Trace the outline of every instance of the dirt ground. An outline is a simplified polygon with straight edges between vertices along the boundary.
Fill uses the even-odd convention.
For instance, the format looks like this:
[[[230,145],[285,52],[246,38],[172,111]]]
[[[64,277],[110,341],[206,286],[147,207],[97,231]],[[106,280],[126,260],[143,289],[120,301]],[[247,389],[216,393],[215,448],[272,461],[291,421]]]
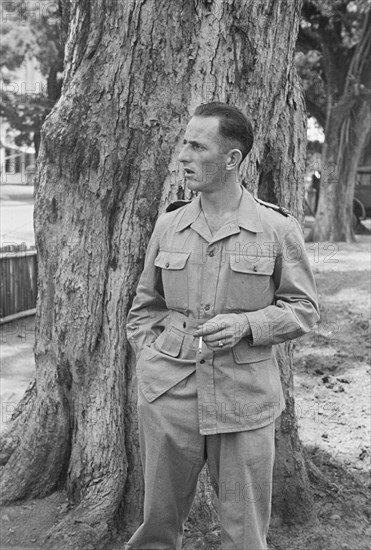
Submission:
[[[296,408],[301,438],[310,458],[320,471],[320,475],[311,477],[318,522],[301,526],[283,526],[272,522],[269,535],[269,550],[365,550],[370,548],[371,533],[369,500],[371,495],[371,487],[369,475],[370,457],[370,251],[371,236],[358,236],[356,244],[328,243],[307,245],[317,283],[321,308],[321,320],[315,331],[295,341],[295,364]],[[44,535],[66,508],[65,493],[59,492],[44,499],[24,502],[1,508],[1,549],[25,550],[40,548]],[[208,532],[188,531],[184,547],[188,550],[211,550],[220,548],[218,529]],[[119,542],[112,549],[124,548]]]

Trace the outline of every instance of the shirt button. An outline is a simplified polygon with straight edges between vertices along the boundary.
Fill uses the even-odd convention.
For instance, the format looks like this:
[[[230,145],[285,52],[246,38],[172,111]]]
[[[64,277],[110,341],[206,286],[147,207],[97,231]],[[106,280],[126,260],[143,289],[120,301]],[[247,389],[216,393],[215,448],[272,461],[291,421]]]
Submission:
[[[165,265],[166,268],[168,268],[170,264],[169,263],[168,261]]]
[[[204,308],[207,312],[210,308],[210,305],[208,304],[206,304]]]
[[[255,264],[253,267],[253,271],[256,272],[258,271],[258,268]]]
[[[202,358],[200,361],[200,364],[204,364],[205,362],[204,358],[203,360]]]
[[[212,257],[214,256],[214,250],[210,250],[209,252],[209,256]]]
[[[183,322],[183,328],[186,328],[186,322]]]

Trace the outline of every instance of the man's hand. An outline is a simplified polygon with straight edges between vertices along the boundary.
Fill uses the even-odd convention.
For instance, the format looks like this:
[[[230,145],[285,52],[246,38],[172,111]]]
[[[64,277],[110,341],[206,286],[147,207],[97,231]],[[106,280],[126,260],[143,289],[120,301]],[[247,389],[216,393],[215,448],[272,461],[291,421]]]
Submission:
[[[223,349],[229,349],[233,347],[245,336],[251,335],[251,330],[249,322],[245,314],[219,314],[202,325],[200,325],[194,335],[196,337],[202,336],[203,340],[209,349],[213,351],[220,351]]]

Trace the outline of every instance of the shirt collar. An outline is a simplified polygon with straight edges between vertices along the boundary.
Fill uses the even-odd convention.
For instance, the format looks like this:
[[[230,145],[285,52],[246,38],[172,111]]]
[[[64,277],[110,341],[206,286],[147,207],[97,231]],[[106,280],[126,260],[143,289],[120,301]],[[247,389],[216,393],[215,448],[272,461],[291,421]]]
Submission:
[[[238,210],[237,217],[238,222],[239,226],[247,230],[252,232],[257,233],[263,232],[263,229],[258,211],[257,204],[253,197],[246,189],[242,187],[243,192]]]
[[[246,189],[242,187],[242,195],[237,213],[237,222],[240,227],[255,233],[263,232],[263,228],[261,222],[256,203],[253,197]],[[176,231],[181,231],[192,224],[197,219],[201,212],[201,206],[200,195],[198,195],[191,203],[184,208],[183,215],[179,221],[177,226]]]
[[[198,195],[190,204],[185,207],[183,211],[183,215],[179,221],[177,226],[176,231],[180,231],[188,227],[197,219],[201,212],[201,208],[200,195]]]

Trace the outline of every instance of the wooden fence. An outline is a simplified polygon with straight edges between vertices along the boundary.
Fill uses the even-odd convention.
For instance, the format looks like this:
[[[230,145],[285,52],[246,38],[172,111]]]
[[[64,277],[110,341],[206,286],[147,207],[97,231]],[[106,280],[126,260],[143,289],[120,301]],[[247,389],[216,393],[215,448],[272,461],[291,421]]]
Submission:
[[[12,245],[0,249],[0,324],[8,322],[21,316],[30,315],[35,313],[37,293],[37,251],[33,248],[27,248],[23,245],[16,246]]]

